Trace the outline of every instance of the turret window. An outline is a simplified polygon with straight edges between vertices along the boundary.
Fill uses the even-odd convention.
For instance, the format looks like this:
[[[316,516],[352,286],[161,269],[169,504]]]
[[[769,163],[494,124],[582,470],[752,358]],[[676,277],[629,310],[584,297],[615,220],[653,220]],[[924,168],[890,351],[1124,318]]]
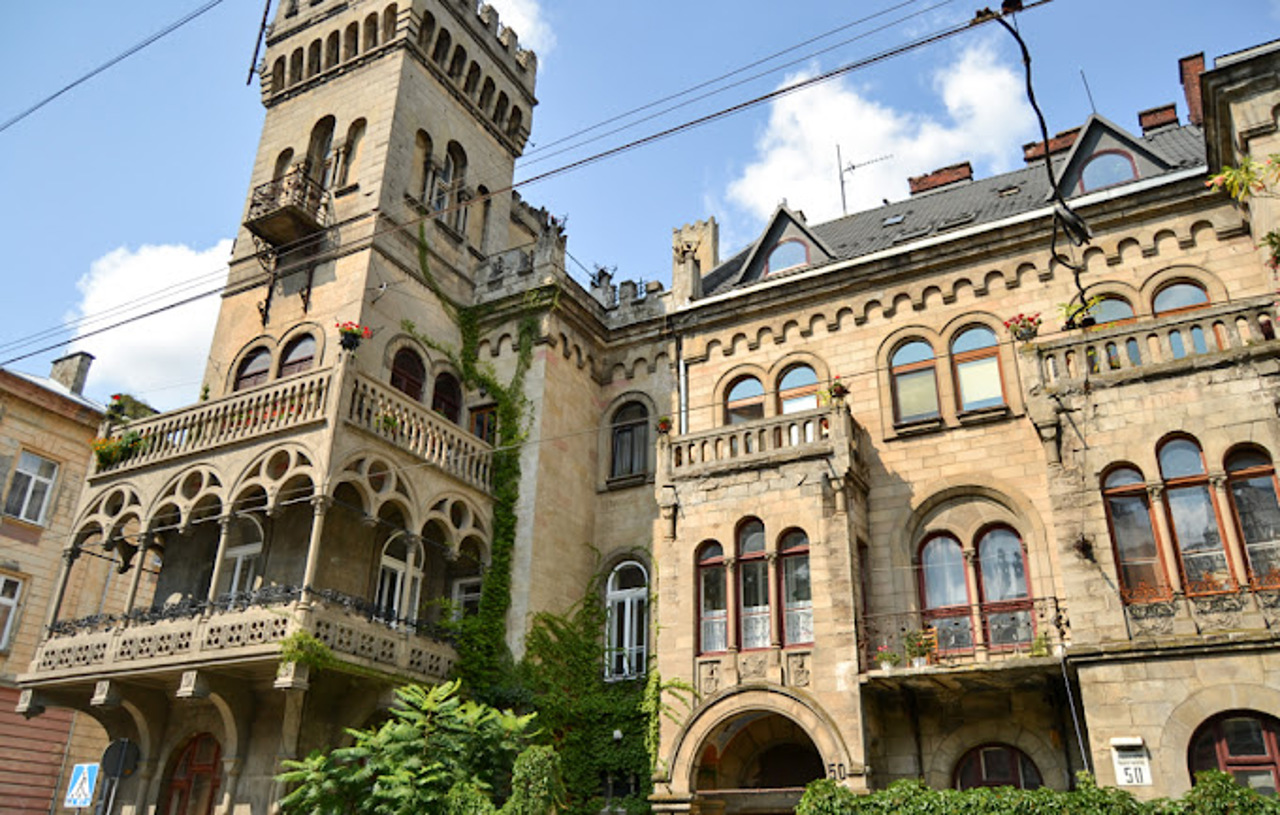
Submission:
[[[400,391],[416,401],[422,400],[426,375],[425,366],[420,356],[412,350],[407,348],[403,348],[395,353],[392,364],[390,383],[392,387]]]
[[[258,348],[248,354],[238,367],[233,386],[233,391],[239,391],[265,383],[269,376],[271,364],[271,356],[267,348]]]
[[[282,355],[279,372],[280,377],[289,376],[307,370],[313,366],[316,348],[316,341],[312,335],[306,334],[291,341],[286,347]]]

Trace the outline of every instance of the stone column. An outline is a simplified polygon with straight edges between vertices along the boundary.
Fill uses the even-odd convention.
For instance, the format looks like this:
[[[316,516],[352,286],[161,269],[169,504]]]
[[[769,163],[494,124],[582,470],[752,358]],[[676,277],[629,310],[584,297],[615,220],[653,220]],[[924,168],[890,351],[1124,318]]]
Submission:
[[[309,545],[303,578],[302,593],[302,602],[305,606],[310,604],[315,579],[318,568],[319,551],[323,529],[325,513],[332,500],[324,494],[312,497],[313,517]]]
[[[727,651],[734,654],[738,653],[738,627],[739,623],[738,602],[740,591],[737,578],[736,557],[725,557],[724,562],[726,585],[726,641]]]
[[[1182,592],[1180,564],[1163,498],[1164,486],[1161,482],[1149,483],[1147,487],[1155,520],[1158,548],[1171,589],[1175,592]]]
[[[771,607],[775,601],[778,609],[770,615],[771,631],[770,644],[775,649],[781,648],[782,642],[782,628],[785,623],[785,611],[781,576],[778,569],[778,552],[768,552],[766,556],[767,561],[768,585],[767,589]]]
[[[142,573],[144,569],[147,554],[151,547],[153,538],[150,532],[139,535],[139,543],[138,550],[135,556],[136,560],[128,591],[125,607],[126,614],[133,611]]]
[[[234,514],[228,513],[218,518],[220,529],[219,539],[207,599],[210,604],[214,602],[217,596],[218,587],[221,581],[223,572],[227,546],[231,525],[234,519]]]
[[[979,571],[980,565],[976,549],[962,544],[962,551],[966,567],[965,572],[968,594],[971,603],[969,613],[974,644],[975,656],[979,661],[985,661],[988,653],[987,633],[985,629],[984,617],[981,612],[980,577]]]
[[[74,544],[62,551],[62,563],[60,567],[59,576],[46,614],[44,626],[41,635],[41,640],[47,639],[51,629],[56,622],[66,590],[72,566],[82,553],[78,545]]]
[[[1224,546],[1229,562],[1229,568],[1238,585],[1248,585],[1250,581],[1249,576],[1249,562],[1245,545],[1240,536],[1236,524],[1228,489],[1228,479],[1224,472],[1209,476],[1214,499],[1224,537]]]

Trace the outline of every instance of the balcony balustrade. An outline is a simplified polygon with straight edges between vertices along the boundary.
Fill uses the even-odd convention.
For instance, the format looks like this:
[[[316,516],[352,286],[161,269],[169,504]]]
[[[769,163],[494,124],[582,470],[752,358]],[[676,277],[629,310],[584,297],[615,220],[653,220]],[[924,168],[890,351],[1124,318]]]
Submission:
[[[764,466],[779,462],[838,455],[845,450],[853,462],[860,462],[858,427],[842,403],[834,408],[822,408],[715,428],[711,430],[671,437],[666,451],[667,471],[672,478],[698,477],[720,472]]]
[[[911,665],[911,660],[906,653],[909,639],[923,636],[931,643],[924,660],[927,665],[953,668],[1005,662],[1030,656],[1051,656],[1063,644],[1064,616],[1057,598],[1047,597],[930,610],[868,615],[862,620],[863,671],[878,669],[877,654],[884,652],[896,654],[902,664]]]
[[[1226,352],[1238,351],[1275,340],[1274,298],[1260,297],[1161,316],[1106,325],[1064,338],[1038,342],[1033,346],[1038,358],[1039,382],[1045,386],[1065,386],[1088,378],[1096,380],[1111,378],[1121,380],[1131,377],[1155,376],[1200,364]]]
[[[323,230],[327,219],[328,199],[324,184],[314,176],[306,162],[293,165],[283,176],[260,185],[253,190],[245,226],[249,231],[272,246],[283,246]]]
[[[330,368],[281,380],[262,387],[236,393],[219,400],[204,402],[188,407],[131,422],[112,431],[112,437],[126,442],[120,458],[112,462],[96,462],[90,476],[91,480],[104,474],[131,470],[195,453],[210,451],[221,447],[322,421],[326,418],[334,377],[334,369]]]
[[[419,681],[438,681],[448,676],[455,658],[454,649],[432,626],[408,620],[389,618],[370,602],[328,590],[313,591],[310,604],[303,604],[300,588],[275,586],[252,594],[229,595],[211,603],[197,601],[137,610],[127,615],[101,615],[56,623],[37,652],[24,683],[33,684],[137,670],[181,669],[256,658],[279,659],[282,640],[299,631],[308,631],[340,657],[367,661],[370,666],[412,677]]]

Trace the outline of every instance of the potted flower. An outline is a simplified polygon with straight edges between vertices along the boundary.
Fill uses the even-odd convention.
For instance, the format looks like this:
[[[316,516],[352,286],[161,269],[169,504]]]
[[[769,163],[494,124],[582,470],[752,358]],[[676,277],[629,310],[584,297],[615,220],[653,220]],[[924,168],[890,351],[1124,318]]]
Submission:
[[[881,671],[889,672],[894,667],[901,663],[901,656],[887,645],[883,645],[878,646],[875,659]]]
[[[828,389],[820,392],[820,397],[822,401],[829,403],[841,403],[850,392],[848,387],[845,383],[841,381],[840,376],[836,375],[832,380]]]
[[[368,339],[372,337],[372,330],[353,321],[337,322],[336,326],[338,330],[340,347],[348,351],[356,351],[362,339]]]
[[[1004,321],[1004,326],[1015,339],[1024,342],[1032,340],[1037,336],[1039,327],[1043,323],[1039,312],[1030,314],[1019,313],[1008,320]]]
[[[936,635],[932,629],[927,628],[922,630],[912,630],[903,633],[904,648],[914,668],[922,668],[927,666],[929,659],[936,647]]]
[[[659,434],[666,435],[670,433],[672,429],[672,419],[668,416],[661,416],[656,423],[656,429]]]

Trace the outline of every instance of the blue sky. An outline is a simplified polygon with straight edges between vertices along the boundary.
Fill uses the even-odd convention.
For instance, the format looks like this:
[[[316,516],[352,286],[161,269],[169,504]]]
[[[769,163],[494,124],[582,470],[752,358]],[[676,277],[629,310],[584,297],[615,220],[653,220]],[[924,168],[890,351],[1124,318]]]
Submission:
[[[67,94],[0,134],[0,222],[6,245],[7,314],[0,332],[0,360],[72,337],[66,331],[25,347],[18,344],[71,318],[96,313],[190,280],[185,295],[215,287],[242,209],[263,114],[257,84],[245,85],[263,0],[226,0],[197,20]],[[836,144],[848,163],[893,156],[855,171],[847,180],[851,211],[907,196],[906,177],[967,159],[985,176],[1021,165],[1020,144],[1036,139],[1012,39],[988,25],[715,123],[523,190],[525,198],[569,219],[569,252],[585,266],[616,266],[618,279],[669,280],[671,228],[714,214],[720,222],[722,257],[752,239],[769,212],[784,199],[815,222],[840,215]],[[518,179],[773,89],[796,78],[842,65],[971,18],[976,5],[940,0],[864,0],[858,3],[673,2],[607,3],[494,0],[504,19],[541,58],[530,154],[517,170]],[[1268,40],[1280,21],[1280,0],[1229,0],[1230,20],[1200,0],[1056,0],[1018,16],[1032,53],[1037,95],[1053,133],[1080,124],[1092,109],[1080,73],[1085,73],[1098,113],[1136,131],[1136,111],[1173,101],[1186,119],[1176,60],[1199,51],[1212,58]],[[133,0],[125,5],[77,0],[65,4],[21,3],[0,32],[0,122],[203,3],[196,0]],[[195,399],[218,299],[214,297],[77,343],[98,357],[88,388],[93,397],[127,389],[167,409]],[[547,146],[568,134],[841,27],[842,31],[734,78],[765,75],[570,152],[552,156]],[[13,364],[19,369],[44,375],[55,351]]]

